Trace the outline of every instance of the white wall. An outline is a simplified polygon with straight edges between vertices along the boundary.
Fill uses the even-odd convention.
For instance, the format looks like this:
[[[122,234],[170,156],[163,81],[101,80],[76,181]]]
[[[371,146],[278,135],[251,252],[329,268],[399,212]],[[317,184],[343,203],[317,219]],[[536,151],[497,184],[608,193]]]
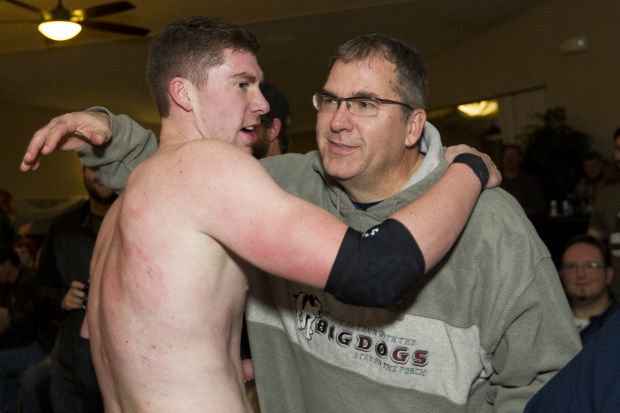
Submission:
[[[503,24],[469,39],[465,42],[427,61],[430,79],[429,108],[438,108],[495,96],[539,86],[545,86],[546,100],[548,107],[565,106],[569,125],[590,135],[594,149],[611,158],[612,132],[620,126],[620,48],[618,30],[620,19],[620,0],[594,0],[587,2],[572,0],[552,0],[534,7]],[[589,51],[577,54],[563,54],[559,49],[560,43],[577,36],[586,36],[589,42]]]

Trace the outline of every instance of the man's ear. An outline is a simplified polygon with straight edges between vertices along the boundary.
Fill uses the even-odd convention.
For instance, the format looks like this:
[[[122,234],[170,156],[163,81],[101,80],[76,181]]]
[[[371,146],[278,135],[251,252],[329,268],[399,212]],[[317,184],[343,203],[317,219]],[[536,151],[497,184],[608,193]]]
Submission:
[[[419,140],[423,131],[424,125],[426,121],[426,114],[425,110],[421,109],[414,109],[407,119],[407,134],[405,139],[405,143],[406,147],[413,147]]]
[[[614,275],[614,269],[611,265],[607,267],[606,272],[606,284],[609,286],[611,283],[613,279]]]
[[[189,90],[193,85],[187,79],[179,77],[174,77],[169,84],[169,92],[171,103],[175,104],[180,107],[184,110],[188,112],[192,110],[192,106],[191,99],[189,95]]]
[[[267,129],[268,139],[271,142],[275,141],[280,133],[282,127],[282,123],[280,119],[276,118],[272,119],[272,124],[271,128]]]

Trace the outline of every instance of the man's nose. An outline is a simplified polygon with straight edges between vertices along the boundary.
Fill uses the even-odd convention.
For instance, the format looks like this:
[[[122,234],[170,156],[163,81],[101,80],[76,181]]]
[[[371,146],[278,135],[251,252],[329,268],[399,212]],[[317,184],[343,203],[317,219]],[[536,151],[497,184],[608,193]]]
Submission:
[[[255,99],[254,98],[253,107],[253,111],[257,111],[261,115],[268,113],[270,109],[270,106],[268,102],[260,90],[259,90]]]
[[[348,102],[344,101],[340,101],[339,107],[337,109],[334,113],[331,122],[331,126],[333,130],[349,130],[352,125],[352,115],[348,108]]]
[[[586,269],[584,265],[578,265],[576,268],[576,273],[578,278],[582,279],[586,277]]]

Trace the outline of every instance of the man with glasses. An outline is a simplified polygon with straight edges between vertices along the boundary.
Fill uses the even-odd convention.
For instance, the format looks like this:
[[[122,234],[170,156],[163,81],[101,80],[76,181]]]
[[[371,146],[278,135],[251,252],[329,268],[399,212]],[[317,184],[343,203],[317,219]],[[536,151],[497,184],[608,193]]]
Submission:
[[[618,304],[608,289],[615,274],[610,264],[610,259],[605,246],[602,242],[589,235],[578,235],[568,240],[562,257],[561,268],[559,273],[567,296],[583,343],[585,344],[588,339],[605,324],[612,314],[618,310]]]
[[[567,303],[549,254],[516,201],[502,190],[484,191],[462,235],[449,254],[428,276],[426,283],[390,310],[361,308],[338,303],[333,296],[295,284],[267,278],[251,278],[247,317],[262,411],[403,411],[454,412],[521,411],[533,393],[579,351],[579,341],[573,326]],[[319,152],[262,162],[285,190],[319,204],[354,227],[367,228],[394,208],[423,194],[442,174],[441,143],[437,131],[426,120],[427,79],[424,64],[410,46],[382,34],[359,36],[343,44],[331,61],[327,81],[312,99],[317,112],[316,136]]]
[[[390,306],[419,280],[445,253],[457,237],[483,188],[500,182],[500,175],[489,158],[465,147],[450,153],[454,159],[444,179],[415,203],[403,202],[402,208],[364,234],[348,228],[329,213],[280,189],[250,153],[260,115],[270,109],[259,88],[263,74],[256,60],[258,42],[249,30],[216,19],[196,16],[169,25],[153,39],[146,78],[163,122],[158,151],[131,174],[126,189],[105,215],[93,253],[86,320],[82,332],[91,339],[91,349],[106,412],[201,411],[207,410],[248,412],[252,409],[244,395],[244,372],[238,349],[248,281],[245,274],[249,263],[312,288],[325,289],[351,305]],[[440,220],[440,233],[431,235],[430,216]],[[431,211],[427,204],[450,204],[441,211]]]
[[[526,406],[525,413],[547,413],[552,412],[575,413],[617,413],[620,405],[620,313],[618,304],[610,293],[609,286],[613,277],[613,270],[608,252],[604,243],[589,235],[577,235],[567,241],[559,272],[575,318],[583,344],[583,350],[572,360],[537,393]]]
[[[503,190],[484,191],[457,243],[417,289],[390,309],[369,309],[343,303],[336,294],[258,274],[249,277],[250,291],[246,312],[261,409],[265,412],[393,411],[458,412],[521,411],[531,396],[581,348],[563,290],[548,252],[517,202]],[[342,45],[331,62],[327,81],[313,99],[317,112],[316,135],[319,151],[265,158],[262,163],[282,189],[321,206],[357,230],[366,231],[405,204],[429,193],[448,168],[438,131],[426,121],[427,72],[421,58],[409,45],[385,35],[376,34],[356,37]],[[127,119],[110,115],[114,140],[132,143],[126,151],[129,163],[145,157],[155,143],[154,136]],[[74,118],[62,118],[70,125],[51,124],[64,133],[78,125]],[[35,139],[50,140],[50,151],[60,136],[48,131]],[[357,279],[355,272],[349,274],[348,282],[372,289],[372,284]],[[427,205],[434,212],[441,212],[450,202]],[[118,161],[111,165],[109,157],[99,162],[119,172]],[[430,217],[431,232],[443,222],[435,217]],[[106,123],[97,125],[104,138],[110,134]],[[122,170],[112,178],[122,186]],[[38,162],[34,154],[27,154],[26,162]],[[39,140],[34,147],[46,145]]]

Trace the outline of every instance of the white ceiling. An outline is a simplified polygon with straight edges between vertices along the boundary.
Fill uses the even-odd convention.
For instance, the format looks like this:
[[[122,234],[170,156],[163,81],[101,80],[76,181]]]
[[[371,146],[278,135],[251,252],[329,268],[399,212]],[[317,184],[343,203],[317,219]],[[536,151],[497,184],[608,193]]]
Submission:
[[[320,87],[325,77],[327,59],[339,44],[357,34],[372,32],[384,32],[409,41],[427,59],[491,27],[544,0],[420,0],[405,1],[391,0],[258,0],[178,0],[172,1],[130,0],[137,6],[134,10],[99,18],[100,20],[146,27],[155,33],[168,23],[190,15],[202,14],[216,16],[235,23],[246,25],[256,33],[262,45],[259,60],[267,78],[289,96],[293,118],[292,130],[302,129],[314,121],[309,99],[312,92]],[[0,0],[0,35],[0,101],[27,104],[67,111],[80,109],[95,104],[104,105],[119,113],[127,113],[144,122],[158,122],[158,117],[144,81],[145,66],[150,38],[114,34],[86,28],[76,38],[66,42],[46,42],[36,29],[37,14]],[[103,4],[106,0],[64,0],[63,5],[69,9],[80,8]],[[53,9],[58,0],[21,0],[38,8]]]

